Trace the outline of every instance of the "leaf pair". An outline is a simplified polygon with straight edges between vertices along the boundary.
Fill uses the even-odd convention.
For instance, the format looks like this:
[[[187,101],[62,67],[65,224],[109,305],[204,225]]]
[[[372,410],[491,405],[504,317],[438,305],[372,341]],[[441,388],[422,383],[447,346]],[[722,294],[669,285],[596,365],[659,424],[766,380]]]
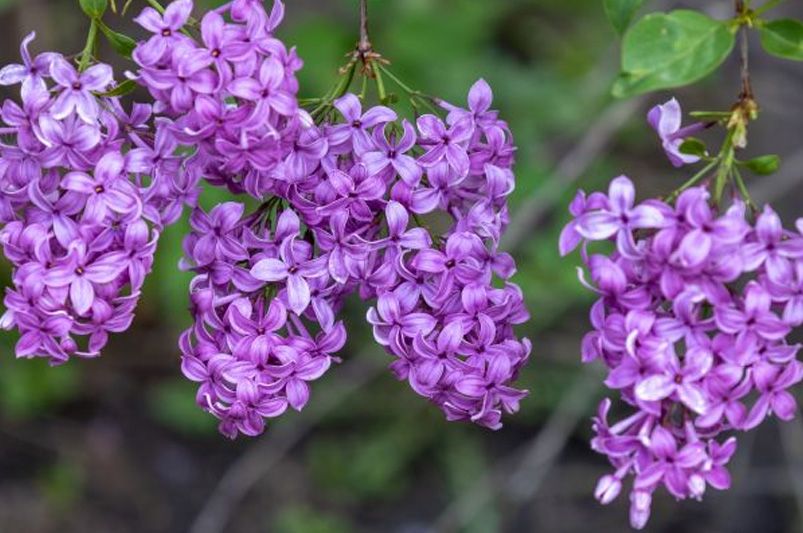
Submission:
[[[646,16],[630,27],[634,16],[647,0],[604,0],[606,15],[617,32],[623,34],[622,51],[622,72],[614,84],[613,95],[619,97],[627,97],[656,90],[673,88],[690,84],[706,76],[718,68],[732,51],[735,44],[735,35],[741,24],[737,21],[724,21],[713,19],[698,11],[678,10],[667,13],[653,13]],[[803,61],[803,23],[793,19],[766,21],[757,18],[749,23],[758,29],[762,46],[770,54],[787,59]]]

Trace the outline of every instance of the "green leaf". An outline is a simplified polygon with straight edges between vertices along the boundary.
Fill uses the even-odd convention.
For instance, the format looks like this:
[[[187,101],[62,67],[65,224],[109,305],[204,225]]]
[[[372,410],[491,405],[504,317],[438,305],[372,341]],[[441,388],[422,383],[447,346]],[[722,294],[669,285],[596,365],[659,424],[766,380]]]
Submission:
[[[133,51],[136,46],[136,41],[128,36],[113,30],[103,23],[98,21],[100,29],[107,39],[116,53],[125,58],[130,58]]]
[[[135,90],[137,86],[136,81],[128,79],[129,80],[125,80],[112,89],[108,91],[101,93],[97,93],[97,96],[104,97],[114,97],[123,96],[129,94]]]
[[[767,155],[758,157],[744,162],[744,165],[757,175],[768,175],[777,171],[780,166],[780,160],[779,155]]]
[[[87,16],[93,19],[100,19],[104,15],[108,5],[108,0],[79,0],[80,7]]]
[[[779,57],[799,61],[803,61],[803,23],[797,20],[791,19],[779,19],[762,24],[759,28],[760,36],[760,40],[763,47],[769,54]]]
[[[684,154],[702,157],[707,156],[707,150],[704,142],[699,139],[692,137],[688,137],[680,144],[679,151]]]
[[[604,8],[607,17],[614,28],[620,35],[624,34],[631,22],[637,10],[643,5],[646,0],[604,0]]]
[[[711,73],[722,63],[732,50],[735,42],[735,36],[726,22],[718,21],[698,12],[689,10],[679,10],[669,13],[654,13],[646,16],[629,29],[623,38],[622,53],[622,72],[612,88],[615,97],[626,97],[651,91],[688,85]]]

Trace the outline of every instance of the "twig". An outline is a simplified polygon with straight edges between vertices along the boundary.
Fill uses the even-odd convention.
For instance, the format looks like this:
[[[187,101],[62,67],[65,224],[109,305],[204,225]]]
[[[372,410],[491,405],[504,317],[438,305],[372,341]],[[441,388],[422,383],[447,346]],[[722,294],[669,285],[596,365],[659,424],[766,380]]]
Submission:
[[[360,0],[360,23],[359,27],[360,37],[358,48],[361,54],[365,55],[372,50],[372,46],[370,42],[368,30],[368,23],[367,0]]]
[[[742,100],[753,99],[753,94],[749,69],[749,52],[748,29],[745,25],[740,28],[740,72],[742,87],[740,98]],[[735,8],[737,16],[741,16],[745,15],[747,8],[743,0],[734,0]]]

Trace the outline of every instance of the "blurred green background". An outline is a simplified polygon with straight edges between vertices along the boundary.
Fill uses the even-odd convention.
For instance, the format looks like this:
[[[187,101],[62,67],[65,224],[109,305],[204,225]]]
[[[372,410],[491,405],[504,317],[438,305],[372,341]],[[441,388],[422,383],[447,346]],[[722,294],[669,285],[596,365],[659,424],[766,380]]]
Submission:
[[[617,41],[597,0],[370,0],[371,38],[397,74],[415,88],[461,103],[478,76],[492,84],[497,106],[510,124],[519,146],[513,224],[507,246],[520,263],[515,281],[522,286],[534,319],[519,331],[534,340],[533,360],[519,382],[532,393],[500,432],[446,423],[440,413],[384,370],[390,358],[370,341],[362,304],[352,301],[344,311],[351,338],[342,363],[314,386],[310,406],[301,414],[287,413],[259,439],[228,441],[216,433],[214,420],[194,406],[194,385],[181,378],[176,336],[188,324],[185,275],[176,269],[185,222],[165,232],[132,330],[114,338],[101,358],[52,369],[42,362],[14,360],[14,335],[1,334],[0,379],[0,532],[238,532],[321,533],[374,532],[422,533],[439,531],[496,532],[626,531],[627,496],[606,508],[591,498],[596,479],[607,470],[606,460],[589,450],[590,419],[601,396],[599,367],[580,368],[579,343],[586,328],[590,295],[575,280],[576,256],[561,260],[556,251],[557,234],[567,219],[565,208],[576,187],[598,189],[619,172],[633,177],[643,195],[668,193],[684,179],[668,165],[643,117],[647,107],[669,98],[663,93],[628,102],[613,102],[607,94],[617,69]],[[772,422],[742,438],[733,466],[734,489],[724,494],[709,493],[703,502],[675,503],[663,493],[656,499],[649,531],[800,531],[803,520],[803,425],[797,420],[782,427]],[[750,184],[758,200],[776,203],[790,225],[801,211],[799,190],[803,179],[802,93],[803,67],[768,58],[755,49],[752,69],[762,115],[751,134],[750,153],[779,153],[786,162],[780,175]],[[306,61],[300,76],[303,96],[323,95],[357,38],[357,0],[287,0],[287,19],[279,33]],[[32,29],[38,32],[35,50],[80,51],[87,25],[73,0],[0,0],[2,63],[18,60],[18,40]],[[737,65],[730,63],[719,75],[677,95],[688,108],[727,108],[738,91]],[[663,7],[706,6],[713,15],[729,16],[731,1],[663,2]],[[140,36],[130,19],[146,2],[135,0],[127,19],[107,14],[109,26]],[[787,2],[787,13],[803,11],[798,2]],[[221,196],[211,193],[203,201],[210,204]],[[118,73],[131,66],[117,61]],[[5,281],[9,266],[0,262]],[[108,49],[103,59],[115,62]]]

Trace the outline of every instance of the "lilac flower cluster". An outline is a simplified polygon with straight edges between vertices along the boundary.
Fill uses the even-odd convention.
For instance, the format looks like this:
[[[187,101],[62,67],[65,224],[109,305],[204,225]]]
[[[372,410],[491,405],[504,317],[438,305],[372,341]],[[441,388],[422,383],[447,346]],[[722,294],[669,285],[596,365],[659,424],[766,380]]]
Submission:
[[[196,178],[186,171],[171,149],[162,146],[164,125],[157,124],[156,140],[149,135],[152,110],[149,105],[135,104],[129,115],[116,97],[98,96],[113,86],[112,68],[100,62],[79,73],[61,54],[45,53],[34,58],[27,52],[34,33],[22,41],[22,64],[8,65],[0,71],[0,85],[21,85],[21,102],[6,100],[0,110],[4,140],[0,146],[0,243],[13,266],[13,288],[7,289],[0,326],[7,329],[16,328],[22,333],[16,347],[17,357],[48,357],[53,364],[64,363],[71,356],[96,357],[111,333],[127,330],[145,277],[152,265],[154,249],[162,226],[179,217],[184,200],[191,200]],[[163,156],[158,162],[150,156],[161,149]]]
[[[508,221],[506,197],[514,190],[512,134],[492,106],[491,88],[482,80],[471,87],[467,109],[435,100],[441,107],[411,123],[381,104],[363,112],[361,98],[347,92],[323,98],[312,115],[299,106],[296,76],[302,60],[272,34],[283,18],[284,4],[277,0],[269,14],[260,1],[235,0],[205,14],[198,25],[191,18],[192,0],[174,0],[162,13],[148,6],[135,20],[150,33],[131,53],[138,69],[128,75],[151,94],[153,105],[136,104],[127,112],[116,93],[111,67],[82,58],[80,72],[59,54],[28,55],[30,37],[22,43],[23,63],[0,70],[0,84],[21,84],[22,104],[7,100],[0,111],[7,141],[0,145],[0,242],[15,268],[0,326],[21,330],[17,356],[47,355],[56,364],[73,356],[97,356],[110,333],[127,330],[161,230],[180,217],[184,204],[193,207],[182,267],[195,273],[190,289],[193,324],[180,338],[183,374],[199,384],[197,404],[221,420],[220,429],[226,436],[261,434],[268,418],[305,407],[310,397],[309,383],[325,374],[346,341],[346,329],[336,316],[347,294],[376,302],[367,315],[377,341],[395,357],[392,370],[419,394],[440,406],[449,420],[469,420],[494,429],[500,427],[502,412],[514,412],[527,392],[511,387],[531,350],[528,339],[518,340],[512,328],[528,318],[520,289],[509,281],[516,269],[512,257],[496,250]],[[205,211],[197,206],[201,180],[260,202],[249,214],[243,203],[225,202]],[[432,232],[419,217],[445,230]]]
[[[225,186],[235,193],[245,193],[260,198],[269,193],[277,168],[297,146],[305,140],[301,130],[312,122],[309,115],[299,108],[297,99],[298,83],[294,73],[303,65],[294,50],[290,50],[272,34],[283,18],[284,8],[281,1],[276,1],[269,15],[260,2],[238,0],[206,13],[200,23],[200,40],[184,32],[194,5],[192,0],[176,0],[169,5],[162,16],[153,8],[147,7],[135,20],[152,35],[137,45],[132,57],[140,67],[134,77],[153,95],[157,112],[173,119],[172,136],[175,141],[194,149],[188,165],[195,167],[212,184]],[[307,171],[304,167],[294,168],[287,169],[301,176]]]
[[[192,218],[193,232],[185,241],[186,266],[198,274],[192,284],[194,325],[182,338],[186,377],[201,382],[198,404],[222,419],[221,430],[228,435],[260,433],[262,418],[280,414],[286,406],[301,409],[308,399],[307,382],[322,376],[345,341],[345,329],[335,318],[345,296],[357,292],[363,299],[376,301],[367,316],[376,340],[397,358],[391,368],[400,379],[407,379],[415,391],[440,406],[450,420],[469,420],[498,429],[502,411],[514,412],[525,393],[510,386],[531,351],[529,341],[516,339],[512,327],[528,318],[520,289],[507,281],[516,269],[511,257],[495,250],[507,222],[506,196],[513,190],[513,149],[507,127],[490,108],[492,93],[482,80],[471,89],[468,110],[444,104],[445,121],[433,114],[420,117],[416,127],[384,105],[363,111],[359,97],[349,93],[331,103],[343,119],[300,129],[288,153],[262,181],[264,200],[255,211],[245,216],[242,204],[221,204],[207,213],[197,210]],[[451,220],[448,230],[436,235],[413,220],[439,213]],[[502,289],[491,285],[494,274],[504,281]]]
[[[336,359],[331,355],[343,347],[347,333],[342,322],[335,323],[331,304],[336,298],[337,287],[328,287],[324,280],[327,275],[326,256],[313,257],[313,246],[301,237],[301,221],[292,209],[283,210],[272,229],[261,210],[243,220],[244,205],[227,201],[206,213],[196,209],[191,218],[193,232],[185,240],[186,255],[192,262],[185,265],[198,273],[190,287],[194,325],[181,336],[182,370],[186,377],[201,384],[197,396],[198,403],[221,420],[220,431],[233,439],[239,432],[253,436],[263,432],[266,418],[279,416],[289,407],[300,411],[309,399],[309,382],[322,376]],[[315,323],[317,330],[311,334],[309,323]]]
[[[634,186],[624,175],[612,181],[608,194],[579,192],[569,208],[574,218],[561,234],[560,249],[564,255],[583,242],[583,258],[593,282],[585,284],[600,296],[590,312],[593,329],[582,341],[583,362],[602,360],[609,370],[605,385],[619,392],[622,399],[634,412],[612,425],[607,421],[611,402],[604,399],[594,423],[593,449],[608,456],[616,471],[600,479],[595,496],[607,504],[619,495],[625,476],[635,476],[631,493],[631,525],[641,529],[649,518],[652,493],[662,484],[676,499],[702,498],[707,485],[723,490],[731,485],[726,466],[736,447],[736,439],[717,440],[726,432],[756,428],[770,414],[787,421],[794,416],[796,404],[788,389],[803,380],[803,365],[795,358],[800,346],[786,342],[791,328],[803,324],[803,300],[800,295],[803,270],[803,235],[784,229],[777,214],[767,205],[752,225],[746,218],[746,206],[738,199],[722,215],[712,208],[707,189],[695,186],[681,193],[674,204],[652,199],[636,205]],[[609,255],[588,253],[588,241],[614,241],[616,250]]]

